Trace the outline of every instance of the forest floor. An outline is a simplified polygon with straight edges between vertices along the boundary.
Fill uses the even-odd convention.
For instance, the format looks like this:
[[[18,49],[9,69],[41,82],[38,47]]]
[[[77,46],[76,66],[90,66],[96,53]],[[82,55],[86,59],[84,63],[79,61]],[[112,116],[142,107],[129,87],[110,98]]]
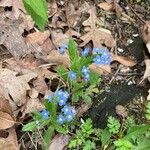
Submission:
[[[150,0],[92,0],[77,0],[65,2],[61,0],[48,0],[48,12],[49,20],[44,32],[40,32],[29,15],[27,15],[25,10],[21,1],[13,0],[1,0],[0,3],[0,99],[0,122],[4,122],[0,126],[0,142],[3,143],[3,149],[10,150],[10,147],[15,147],[19,144],[20,149],[36,149],[32,142],[30,133],[26,133],[22,132],[22,125],[30,121],[32,112],[36,110],[43,110],[43,98],[50,92],[54,92],[58,84],[58,77],[54,68],[59,65],[68,65],[68,56],[61,56],[56,52],[63,44],[67,43],[69,38],[72,37],[78,45],[79,53],[86,47],[92,48],[97,47],[106,46],[113,55],[113,60],[110,65],[94,67],[93,71],[101,75],[102,81],[99,86],[99,93],[92,98],[92,106],[87,108],[83,103],[77,105],[81,111],[80,114],[84,119],[90,117],[93,121],[95,127],[106,128],[107,116],[116,116],[116,106],[119,105],[126,109],[127,113],[134,116],[137,122],[145,122],[143,115],[145,108],[145,104],[150,97],[149,93],[150,85],[150,45],[147,43],[150,43]],[[14,119],[16,126],[14,128]]]

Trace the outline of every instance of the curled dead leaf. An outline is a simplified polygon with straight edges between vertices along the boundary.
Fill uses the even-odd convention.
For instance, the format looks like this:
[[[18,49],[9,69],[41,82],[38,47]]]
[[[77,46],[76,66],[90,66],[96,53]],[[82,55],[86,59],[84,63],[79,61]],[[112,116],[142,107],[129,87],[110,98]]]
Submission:
[[[112,61],[117,61],[122,64],[126,66],[131,66],[131,67],[137,64],[136,63],[134,60],[127,57],[121,56],[116,55],[112,54]]]

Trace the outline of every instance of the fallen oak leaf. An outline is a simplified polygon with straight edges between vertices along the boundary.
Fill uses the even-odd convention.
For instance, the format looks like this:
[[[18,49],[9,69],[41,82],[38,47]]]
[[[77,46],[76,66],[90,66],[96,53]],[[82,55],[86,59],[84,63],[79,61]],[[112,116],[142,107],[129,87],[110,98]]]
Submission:
[[[9,128],[13,126],[15,123],[14,119],[7,113],[0,111],[0,130],[4,130]]]
[[[88,42],[92,40],[94,47],[102,47],[102,44],[104,44],[108,47],[112,47],[111,48],[115,46],[115,41],[109,30],[101,28],[98,29],[96,26],[97,21],[97,17],[95,13],[95,9],[93,5],[90,10],[90,17],[85,21],[83,23],[84,26],[88,26],[90,27],[90,31],[88,32],[84,35],[79,38],[84,42],[79,45],[82,47],[88,43]]]

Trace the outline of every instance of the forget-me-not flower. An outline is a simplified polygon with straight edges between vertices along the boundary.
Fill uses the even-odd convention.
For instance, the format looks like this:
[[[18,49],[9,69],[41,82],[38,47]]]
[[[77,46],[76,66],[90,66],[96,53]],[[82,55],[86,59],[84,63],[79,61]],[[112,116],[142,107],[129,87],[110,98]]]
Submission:
[[[57,117],[57,121],[59,124],[63,124],[65,120],[65,117],[61,114]]]
[[[77,76],[77,73],[73,71],[69,71],[68,76],[70,80],[76,80]]]
[[[88,56],[90,51],[90,48],[89,47],[85,47],[83,51],[81,53],[82,56]]]
[[[40,113],[44,119],[48,119],[50,114],[49,111],[48,111],[45,109],[40,112]]]

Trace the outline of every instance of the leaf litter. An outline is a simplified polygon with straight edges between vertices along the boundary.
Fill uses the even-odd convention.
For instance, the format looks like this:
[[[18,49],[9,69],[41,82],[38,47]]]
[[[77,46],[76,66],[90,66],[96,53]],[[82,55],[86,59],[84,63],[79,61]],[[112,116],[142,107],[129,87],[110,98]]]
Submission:
[[[76,9],[74,4],[71,3],[67,6],[61,6],[55,1],[49,2],[49,10],[48,14],[51,19],[48,25],[50,29],[41,33],[34,26],[34,21],[26,14],[21,1],[15,2],[11,0],[0,1],[0,6],[4,7],[8,6],[13,8],[11,13],[5,12],[4,13],[3,19],[1,15],[0,26],[0,44],[5,46],[13,57],[12,59],[7,59],[2,63],[5,67],[0,67],[0,96],[7,100],[12,110],[11,116],[7,111],[0,110],[0,119],[2,123],[0,129],[6,130],[5,129],[9,128],[10,138],[14,136],[14,142],[7,143],[9,138],[3,139],[0,138],[0,142],[4,150],[7,144],[9,150],[9,146],[15,149],[17,145],[15,130],[13,127],[16,122],[13,116],[17,117],[20,111],[23,113],[22,118],[27,114],[32,112],[35,110],[39,110],[43,109],[42,97],[41,99],[39,95],[41,94],[45,96],[49,89],[45,79],[51,79],[58,76],[55,72],[50,71],[52,66],[64,65],[67,69],[70,63],[68,54],[60,55],[57,50],[61,46],[67,43],[69,38],[72,37],[79,43],[80,47],[83,47],[90,43],[95,47],[101,47],[105,46],[111,49],[112,59],[112,65],[98,66],[94,64],[90,65],[90,69],[100,74],[111,73],[113,64],[116,61],[125,66],[133,67],[137,64],[136,60],[115,54],[113,52],[116,46],[116,40],[110,30],[106,29],[105,26],[100,25],[104,23],[99,18],[95,6],[91,6],[85,2],[77,9]],[[101,8],[107,11],[115,10],[118,17],[120,17],[119,12],[123,13],[121,8],[117,2],[113,4],[104,2],[97,5]],[[55,137],[50,146],[49,149],[53,149],[50,147],[56,147],[58,141],[60,141],[60,149],[62,149],[67,145],[67,141],[64,145],[63,141],[69,138],[59,136]],[[147,27],[149,28],[148,22],[144,27],[142,35],[148,49],[149,49],[149,33],[147,36]],[[145,60],[146,65],[146,69],[144,77],[149,79],[149,60]],[[83,19],[84,14],[89,14],[89,18]],[[27,35],[23,36],[25,30],[27,31]],[[90,107],[85,106],[85,112]],[[3,21],[7,18],[7,22]],[[84,111],[79,114],[82,115]],[[8,19],[6,16],[7,13]]]

